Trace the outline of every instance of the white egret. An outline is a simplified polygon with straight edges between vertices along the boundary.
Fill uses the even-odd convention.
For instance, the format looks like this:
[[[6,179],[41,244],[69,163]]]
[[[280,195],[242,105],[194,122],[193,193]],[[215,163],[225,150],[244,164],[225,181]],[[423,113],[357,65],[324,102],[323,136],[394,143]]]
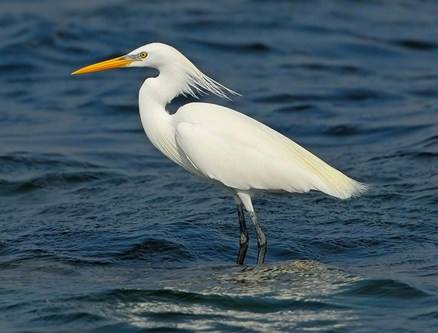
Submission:
[[[249,239],[244,216],[244,209],[248,213],[256,231],[258,247],[257,264],[263,264],[266,251],[266,237],[256,218],[251,198],[257,192],[307,192],[311,190],[318,190],[336,198],[345,199],[358,195],[366,189],[365,185],[346,176],[288,138],[267,126],[235,110],[214,104],[197,102],[184,105],[173,114],[167,113],[166,106],[178,95],[190,95],[196,97],[201,93],[209,92],[224,98],[237,93],[227,88],[204,74],[176,49],[168,45],[160,43],[153,43],[142,46],[123,56],[84,67],[71,74],[81,74],[123,67],[149,67],[159,70],[159,76],[144,80],[139,92],[139,107],[141,120],[145,133],[154,146],[170,159],[188,171],[195,175],[220,185],[232,193],[237,204],[240,227],[240,244],[237,260],[237,264],[243,264],[247,251]]]

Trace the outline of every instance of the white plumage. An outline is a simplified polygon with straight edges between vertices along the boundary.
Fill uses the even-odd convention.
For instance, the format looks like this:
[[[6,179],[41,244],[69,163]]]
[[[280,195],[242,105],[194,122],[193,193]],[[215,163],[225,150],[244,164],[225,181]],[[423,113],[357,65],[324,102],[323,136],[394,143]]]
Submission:
[[[117,67],[150,67],[158,69],[159,75],[144,82],[139,92],[139,104],[141,120],[146,134],[155,147],[170,159],[194,174],[221,185],[232,192],[238,204],[241,238],[237,262],[242,265],[248,245],[248,235],[243,215],[242,205],[250,215],[256,229],[259,248],[258,263],[263,263],[266,247],[266,238],[256,219],[250,197],[257,191],[290,192],[307,192],[311,190],[317,190],[341,199],[346,199],[361,193],[366,189],[365,185],[354,180],[345,175],[291,140],[265,125],[237,111],[218,105],[206,103],[191,103],[181,106],[173,116],[166,111],[165,106],[179,94],[196,96],[208,92],[223,97],[237,93],[218,83],[201,72],[185,57],[173,47],[158,43],[152,43],[139,48],[124,56],[80,69],[73,74],[77,74]]]
[[[228,108],[206,103],[190,103],[180,108],[174,116],[173,123],[176,135],[176,143],[180,153],[191,162],[189,169],[193,169],[205,177],[215,180],[231,188],[244,191],[261,190],[270,191],[305,192],[312,190],[317,190],[342,199],[346,199],[363,191],[363,185],[346,176],[286,137],[257,121],[249,117]]]

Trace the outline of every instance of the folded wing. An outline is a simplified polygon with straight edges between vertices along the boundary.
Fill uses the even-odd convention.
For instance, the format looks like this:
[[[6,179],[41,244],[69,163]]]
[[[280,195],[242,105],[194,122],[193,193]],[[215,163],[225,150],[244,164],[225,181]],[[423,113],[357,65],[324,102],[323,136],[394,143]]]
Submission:
[[[207,178],[220,182],[229,187],[244,190],[265,190],[272,191],[305,192],[312,190],[318,190],[333,196],[343,199],[359,194],[365,190],[365,186],[343,174],[291,140],[272,129],[253,119],[228,108],[206,103],[190,103],[179,109],[175,116],[176,142],[181,153],[196,172]]]

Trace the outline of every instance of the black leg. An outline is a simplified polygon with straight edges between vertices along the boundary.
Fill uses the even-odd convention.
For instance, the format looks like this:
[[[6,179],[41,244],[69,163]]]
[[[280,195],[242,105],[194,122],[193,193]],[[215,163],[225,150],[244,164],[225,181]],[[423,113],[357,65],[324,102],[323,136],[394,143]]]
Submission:
[[[257,218],[254,211],[250,211],[249,213],[253,224],[254,224],[256,231],[258,247],[257,264],[260,265],[264,263],[265,256],[267,245],[267,240],[265,235],[260,225],[257,221]]]
[[[237,258],[237,264],[242,265],[243,265],[247,251],[248,248],[249,238],[248,232],[246,226],[243,208],[242,204],[238,204],[238,214],[240,229],[240,243],[239,252]]]

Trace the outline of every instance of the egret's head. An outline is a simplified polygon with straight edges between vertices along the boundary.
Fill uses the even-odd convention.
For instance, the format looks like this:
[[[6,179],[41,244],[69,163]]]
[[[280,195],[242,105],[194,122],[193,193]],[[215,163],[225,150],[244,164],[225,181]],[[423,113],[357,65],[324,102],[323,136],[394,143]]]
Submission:
[[[202,93],[210,92],[221,97],[230,98],[226,95],[237,95],[239,94],[227,88],[204,74],[191,63],[186,57],[173,47],[162,43],[150,43],[134,50],[125,55],[81,68],[73,72],[74,75],[102,71],[115,68],[132,67],[148,67],[160,70],[160,75],[166,73],[169,84],[173,85],[176,94],[190,95],[196,97]]]
[[[81,68],[73,72],[74,75],[102,71],[110,69],[128,67],[147,67],[160,69],[162,66],[168,65],[177,64],[188,60],[178,51],[174,48],[168,45],[160,43],[150,43],[134,50],[125,55],[119,57],[104,61]]]
[[[171,46],[161,43],[150,43],[134,50],[127,54],[126,57],[134,59],[134,61],[127,66],[130,67],[148,67],[160,69],[161,68],[168,65],[181,65],[185,64],[190,61],[182,54],[178,50]]]

